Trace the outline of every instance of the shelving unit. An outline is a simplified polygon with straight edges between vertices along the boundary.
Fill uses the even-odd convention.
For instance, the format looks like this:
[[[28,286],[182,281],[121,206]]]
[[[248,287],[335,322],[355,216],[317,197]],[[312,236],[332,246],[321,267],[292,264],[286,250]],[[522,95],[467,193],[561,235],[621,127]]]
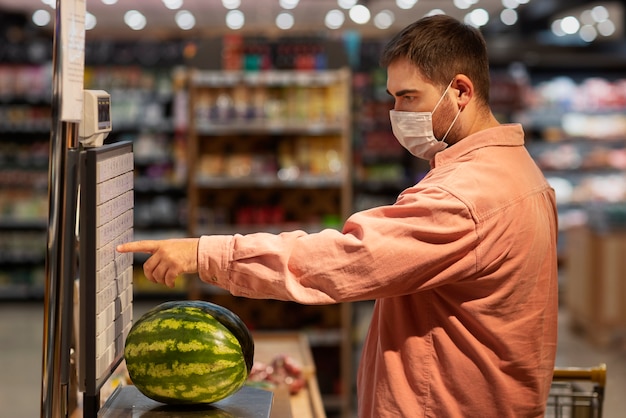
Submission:
[[[312,71],[274,70],[249,72],[237,71],[191,70],[188,81],[189,105],[188,167],[188,235],[272,232],[300,229],[312,232],[340,226],[350,213],[352,196],[350,170],[351,160],[350,90],[350,72],[346,69]],[[270,300],[259,301],[236,298],[218,291],[196,279],[189,279],[189,299],[209,299],[234,311],[254,330],[298,330],[307,333],[316,362],[318,379],[328,416],[348,416],[350,412],[352,376],[350,342],[350,305],[309,306]]]
[[[349,215],[351,194],[349,171],[350,157],[349,72],[345,70],[307,72],[289,71],[244,72],[232,71],[192,71],[189,79],[190,113],[188,160],[190,173],[188,190],[190,234],[246,232],[256,230],[281,230],[299,228],[314,231],[329,226],[336,226]]]
[[[527,136],[527,148],[555,190],[559,214],[559,260],[563,274],[560,283],[563,303],[567,308],[571,326],[596,345],[607,346],[623,339],[626,334],[626,314],[618,302],[624,298],[626,287],[622,286],[624,237],[626,226],[626,97],[620,87],[625,82],[622,72],[590,68],[586,71],[564,76],[538,70],[530,73],[524,95],[526,107],[513,115],[514,121],[523,123]]]
[[[186,234],[186,115],[187,97],[184,88],[184,73],[177,67],[182,64],[182,43],[173,41],[144,43],[103,41],[86,43],[85,89],[106,89],[112,96],[113,130],[106,142],[111,143],[130,139],[138,147],[136,188],[135,192],[138,214],[136,233],[138,238],[181,236]],[[44,279],[46,235],[49,144],[51,116],[52,80],[51,45],[47,39],[33,40],[32,45],[15,44],[5,39],[5,59],[0,66],[0,249],[0,299],[42,298],[44,289]],[[144,280],[139,261],[135,280],[139,292],[172,291]],[[179,293],[184,294],[184,284],[180,285]]]
[[[526,88],[525,97],[526,107],[513,114],[514,121],[522,123],[527,134],[527,148],[555,190],[559,212],[559,225],[561,232],[559,254],[563,263],[567,262],[567,230],[590,224],[590,214],[598,208],[607,205],[626,203],[626,119],[623,112],[626,107],[626,95],[620,94],[619,85],[625,81],[618,77],[590,72],[569,77],[562,76],[548,77],[540,73],[535,75],[536,80]]]
[[[47,207],[49,136],[50,123],[51,75],[50,66],[46,64],[8,64],[0,66],[0,168],[0,255],[0,299],[17,299],[40,298],[44,291],[44,277]]]

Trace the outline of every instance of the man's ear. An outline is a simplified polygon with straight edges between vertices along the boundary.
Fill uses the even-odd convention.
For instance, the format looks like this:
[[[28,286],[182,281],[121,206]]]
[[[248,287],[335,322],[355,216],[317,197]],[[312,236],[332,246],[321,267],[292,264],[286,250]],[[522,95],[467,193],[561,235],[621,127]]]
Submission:
[[[453,83],[451,87],[457,91],[456,101],[459,107],[465,107],[470,101],[474,95],[474,87],[471,79],[463,74],[457,74]]]

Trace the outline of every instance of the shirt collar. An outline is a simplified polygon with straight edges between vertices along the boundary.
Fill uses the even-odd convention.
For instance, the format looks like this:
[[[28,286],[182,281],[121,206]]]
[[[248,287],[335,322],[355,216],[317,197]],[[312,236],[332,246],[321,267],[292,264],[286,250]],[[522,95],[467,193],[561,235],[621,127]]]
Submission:
[[[524,146],[524,133],[521,124],[515,123],[509,124],[502,124],[496,127],[486,129],[470,135],[458,142],[437,153],[430,161],[431,168],[438,166],[444,165],[457,160],[464,155],[480,148],[491,146]]]

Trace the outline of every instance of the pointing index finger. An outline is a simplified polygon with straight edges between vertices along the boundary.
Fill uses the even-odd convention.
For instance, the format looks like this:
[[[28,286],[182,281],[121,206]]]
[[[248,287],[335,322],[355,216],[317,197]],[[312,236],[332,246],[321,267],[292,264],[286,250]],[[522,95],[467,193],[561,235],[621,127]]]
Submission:
[[[117,251],[122,253],[131,252],[147,253],[151,254],[155,252],[158,248],[157,241],[151,240],[144,240],[138,241],[130,242],[118,245],[116,248]]]

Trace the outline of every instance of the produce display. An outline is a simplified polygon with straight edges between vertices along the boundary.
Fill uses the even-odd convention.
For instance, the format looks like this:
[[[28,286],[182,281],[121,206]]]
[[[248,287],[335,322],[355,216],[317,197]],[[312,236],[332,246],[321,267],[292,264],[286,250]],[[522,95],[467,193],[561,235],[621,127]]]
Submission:
[[[279,354],[269,363],[259,362],[255,362],[249,375],[247,384],[253,386],[271,390],[284,385],[292,396],[296,394],[306,386],[306,380],[301,365],[291,356],[284,354]]]
[[[216,402],[233,394],[243,386],[252,370],[254,353],[254,341],[248,329],[238,316],[226,308],[205,301],[176,301],[162,303],[145,314],[134,323],[125,342],[125,359],[130,379],[140,392],[153,400],[169,404],[203,404]]]

